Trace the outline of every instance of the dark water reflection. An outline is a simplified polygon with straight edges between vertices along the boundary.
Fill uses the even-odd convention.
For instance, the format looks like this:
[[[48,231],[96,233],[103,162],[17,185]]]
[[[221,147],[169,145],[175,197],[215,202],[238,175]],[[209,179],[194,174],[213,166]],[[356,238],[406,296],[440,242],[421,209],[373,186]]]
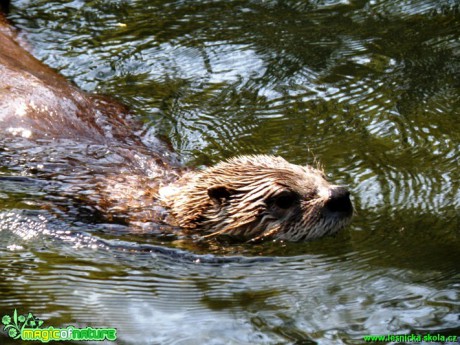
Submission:
[[[460,150],[460,11],[459,4],[453,1],[110,1],[15,1],[11,18],[25,31],[37,57],[58,70],[86,90],[112,95],[129,105],[148,126],[147,136],[167,136],[186,164],[202,166],[241,153],[276,153],[297,164],[321,160],[333,180],[350,186],[358,213],[351,227],[337,237],[304,244],[266,244],[255,246],[230,246],[225,249],[153,238],[147,234],[133,234],[117,224],[88,224],[69,215],[57,219],[39,206],[44,193],[38,181],[5,179],[0,182],[0,273],[1,311],[30,311],[54,326],[70,324],[117,327],[122,344],[360,344],[365,334],[435,333],[460,334],[459,154]],[[218,261],[223,254],[239,257],[232,261]],[[0,177],[16,174],[3,168]],[[167,254],[157,248],[177,248]]]

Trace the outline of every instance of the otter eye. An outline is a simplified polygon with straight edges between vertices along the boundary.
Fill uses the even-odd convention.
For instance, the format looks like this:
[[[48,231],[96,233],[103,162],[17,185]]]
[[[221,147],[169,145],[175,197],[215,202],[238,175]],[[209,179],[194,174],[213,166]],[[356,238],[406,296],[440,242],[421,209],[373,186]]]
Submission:
[[[283,209],[287,209],[291,207],[292,205],[298,201],[298,195],[292,192],[283,192],[275,198],[274,203],[278,208]]]

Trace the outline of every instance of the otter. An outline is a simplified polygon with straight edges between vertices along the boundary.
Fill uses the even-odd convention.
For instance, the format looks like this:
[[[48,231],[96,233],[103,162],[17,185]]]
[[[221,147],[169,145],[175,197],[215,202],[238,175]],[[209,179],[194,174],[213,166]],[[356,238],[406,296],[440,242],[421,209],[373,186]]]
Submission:
[[[191,229],[198,229],[207,233],[206,237],[213,237],[217,235],[228,235],[234,238],[255,241],[274,238],[292,241],[305,241],[336,233],[350,222],[353,208],[349,196],[349,191],[343,187],[329,184],[321,170],[308,166],[300,166],[289,163],[281,157],[265,155],[255,155],[237,157],[220,163],[201,172],[194,172],[181,178],[175,183],[160,189],[160,200],[170,209],[174,220],[179,226]]]
[[[200,171],[185,169],[177,163],[166,144],[146,142],[139,134],[142,128],[125,106],[113,100],[81,91],[56,72],[33,57],[19,41],[15,30],[0,13],[0,147],[0,157],[7,168],[25,173],[47,181],[53,181],[53,195],[74,199],[87,205],[107,219],[132,225],[148,222],[168,225],[184,234],[198,234],[201,239],[211,239],[223,236],[242,241],[258,241],[272,239],[291,241],[307,241],[336,233],[350,223],[353,212],[349,191],[344,187],[330,184],[321,169],[292,164],[280,157],[265,155],[253,155],[236,157]]]

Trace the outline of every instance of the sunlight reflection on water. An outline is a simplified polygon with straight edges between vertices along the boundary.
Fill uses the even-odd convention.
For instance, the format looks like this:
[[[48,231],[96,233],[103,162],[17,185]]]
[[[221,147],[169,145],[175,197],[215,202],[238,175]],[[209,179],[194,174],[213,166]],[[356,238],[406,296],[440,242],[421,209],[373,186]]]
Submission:
[[[96,146],[86,167],[77,173],[62,169],[64,155],[82,157],[80,145],[56,147],[51,153],[44,145],[21,150],[20,144],[0,140],[0,159],[9,166],[0,170],[0,230],[1,310],[20,308],[23,313],[31,311],[52,326],[72,323],[119,328],[120,344],[360,344],[365,334],[451,333],[459,328],[459,224],[460,189],[458,184],[459,126],[459,67],[458,6],[448,1],[393,1],[247,2],[127,2],[101,3],[23,0],[14,3],[12,17],[30,41],[36,55],[85,90],[111,94],[131,106],[136,115],[148,124],[147,141],[158,135],[166,136],[187,165],[208,165],[225,157],[248,153],[273,153],[299,164],[323,162],[332,181],[350,186],[357,213],[351,227],[335,238],[302,244],[270,243],[259,245],[238,245],[222,248],[172,240],[133,230],[122,224],[101,224],[90,217],[58,210],[69,205],[68,195],[79,189],[79,177],[94,168],[99,174],[121,160]],[[61,169],[61,187],[35,177],[20,176],[38,165],[43,169]]]

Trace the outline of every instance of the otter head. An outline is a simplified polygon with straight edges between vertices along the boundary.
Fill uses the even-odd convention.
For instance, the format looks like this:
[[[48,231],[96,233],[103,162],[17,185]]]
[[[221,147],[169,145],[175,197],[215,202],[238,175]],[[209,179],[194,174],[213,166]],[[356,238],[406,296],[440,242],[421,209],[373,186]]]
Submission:
[[[292,241],[304,241],[335,233],[350,222],[353,210],[347,189],[327,182],[323,172],[308,166],[300,166],[288,163],[284,158],[264,155],[235,157],[203,171],[185,176],[174,185],[160,191],[160,198],[171,211],[178,226],[203,232],[205,236],[227,235],[243,240],[257,240],[275,238]]]

